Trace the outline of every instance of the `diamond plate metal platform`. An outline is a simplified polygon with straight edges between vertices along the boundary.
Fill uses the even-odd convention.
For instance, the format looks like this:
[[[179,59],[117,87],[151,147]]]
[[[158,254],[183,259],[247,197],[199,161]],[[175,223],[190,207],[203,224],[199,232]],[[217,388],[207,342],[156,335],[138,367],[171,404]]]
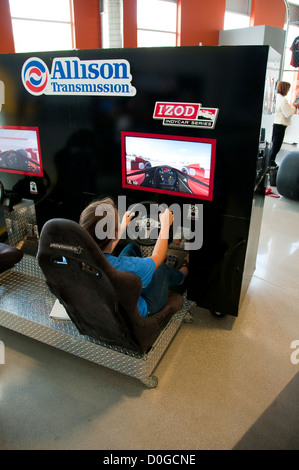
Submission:
[[[80,334],[73,323],[69,321],[56,321],[50,318],[51,311],[56,299],[50,292],[46,284],[42,273],[35,258],[24,254],[22,261],[12,269],[0,275],[0,325],[51,346],[138,379],[150,388],[157,387],[158,379],[152,374],[159,361],[184,320],[191,320],[190,309],[195,303],[185,300],[183,308],[176,314],[172,318],[159,336],[149,352],[141,354],[119,347],[115,347],[95,340],[89,337]]]

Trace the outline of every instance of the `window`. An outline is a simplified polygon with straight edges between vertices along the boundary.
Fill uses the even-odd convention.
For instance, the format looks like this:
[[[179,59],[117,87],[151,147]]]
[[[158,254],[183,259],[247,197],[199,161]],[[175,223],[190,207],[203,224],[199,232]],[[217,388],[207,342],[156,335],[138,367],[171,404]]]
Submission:
[[[15,52],[51,51],[49,50],[65,50],[73,48],[72,0],[10,0],[9,0],[15,47]]]
[[[224,23],[224,30],[227,30],[241,28],[245,28],[250,26],[250,16],[248,15],[236,13],[234,12],[227,11],[225,12]]]
[[[299,35],[299,0],[293,0],[289,5],[289,25],[287,29],[287,37],[285,47],[285,52],[283,68],[282,79],[283,80],[291,83],[291,88],[288,97],[289,101],[293,102],[299,93],[299,67],[296,67],[297,61],[293,66],[291,47],[294,41]],[[298,114],[298,110],[296,113]]]
[[[224,30],[234,29],[239,28],[245,28],[250,26],[251,1],[252,0],[226,0],[226,8],[224,20]]]
[[[137,43],[139,47],[171,46],[176,46],[177,7],[177,0],[138,0],[137,5]]]

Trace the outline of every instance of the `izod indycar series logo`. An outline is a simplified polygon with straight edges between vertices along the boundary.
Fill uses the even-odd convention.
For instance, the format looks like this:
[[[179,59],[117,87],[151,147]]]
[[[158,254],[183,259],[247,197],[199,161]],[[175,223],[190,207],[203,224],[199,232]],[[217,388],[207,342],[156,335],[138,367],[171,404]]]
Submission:
[[[37,96],[44,94],[49,95],[69,95],[122,96],[135,96],[136,90],[131,83],[132,77],[130,73],[130,65],[128,61],[123,59],[103,60],[81,60],[77,57],[61,58],[54,58],[52,62],[51,73],[43,60],[34,57],[27,60],[23,65],[21,74],[23,83],[26,90],[31,94]]]
[[[168,126],[191,127],[213,129],[215,126],[218,113],[218,108],[212,108],[202,107],[202,105],[198,103],[156,102],[153,117],[155,119],[159,119],[163,120],[163,125]]]

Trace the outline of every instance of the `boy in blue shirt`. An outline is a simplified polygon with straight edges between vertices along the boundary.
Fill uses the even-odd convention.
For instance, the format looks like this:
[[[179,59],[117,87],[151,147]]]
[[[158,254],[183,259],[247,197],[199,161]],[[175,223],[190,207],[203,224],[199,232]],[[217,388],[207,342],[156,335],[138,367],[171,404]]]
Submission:
[[[168,246],[169,230],[173,222],[173,214],[167,209],[162,213],[159,214],[161,229],[151,256],[143,258],[140,250],[138,246],[132,243],[127,245],[117,257],[112,254],[119,240],[134,216],[135,215],[127,211],[124,215],[120,224],[119,222],[118,211],[112,199],[107,198],[91,203],[82,213],[80,217],[80,225],[88,231],[105,255],[107,259],[116,269],[136,274],[141,278],[142,284],[142,291],[138,303],[139,312],[142,317],[153,315],[161,310],[167,303],[169,288],[172,286],[177,286],[183,283],[188,273],[188,264],[185,262],[179,271],[165,264],[164,262]],[[113,229],[107,237],[108,230],[100,232],[100,237],[96,226],[104,220],[107,225],[107,217]]]

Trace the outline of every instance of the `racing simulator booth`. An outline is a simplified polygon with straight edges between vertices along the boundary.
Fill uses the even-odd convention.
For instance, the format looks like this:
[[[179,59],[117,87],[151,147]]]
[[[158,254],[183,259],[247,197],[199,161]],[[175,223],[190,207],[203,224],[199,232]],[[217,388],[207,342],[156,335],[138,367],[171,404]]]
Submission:
[[[1,242],[22,252],[23,258],[1,275],[0,318],[1,325],[104,365],[108,350],[113,357],[108,366],[137,377],[150,386],[154,385],[151,373],[192,304],[207,309],[217,316],[237,315],[254,270],[264,201],[268,148],[271,137],[276,84],[279,74],[280,56],[268,46],[223,46],[219,47],[200,47],[80,50],[27,54],[2,54],[0,58],[0,80],[4,83],[5,102],[0,113]],[[50,292],[47,268],[43,264],[43,231],[49,236],[48,222],[59,219],[77,226],[80,214],[90,201],[107,196],[114,198],[120,214],[130,208],[137,215],[120,246],[134,239],[146,256],[152,251],[159,230],[158,213],[166,206],[174,212],[174,223],[165,262],[179,269],[189,253],[189,273],[185,288],[183,314],[180,301],[172,314],[165,314],[151,341],[160,345],[156,354],[154,345],[119,342],[80,327],[80,321],[69,307],[57,314],[64,302],[55,291]],[[62,259],[77,255],[64,248],[72,245],[67,239],[67,230],[62,230],[61,238],[55,242],[58,252],[48,254],[57,268],[59,252]],[[146,326],[137,324],[135,333]],[[151,355],[151,360],[144,361],[144,354]],[[144,371],[145,361],[150,369]],[[164,343],[160,348],[162,334]]]

